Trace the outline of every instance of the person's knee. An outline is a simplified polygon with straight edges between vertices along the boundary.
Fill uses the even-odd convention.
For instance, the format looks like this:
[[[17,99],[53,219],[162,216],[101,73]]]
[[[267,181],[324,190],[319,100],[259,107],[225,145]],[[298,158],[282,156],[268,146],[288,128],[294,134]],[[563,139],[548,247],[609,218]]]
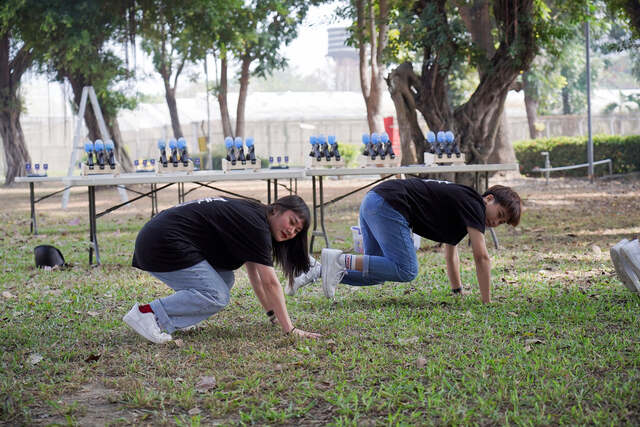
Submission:
[[[411,263],[411,264],[404,265],[398,266],[398,281],[404,282],[408,282],[412,281],[417,277],[418,273],[418,268],[416,264]]]
[[[214,313],[221,310],[229,304],[230,300],[230,293],[225,290],[213,290],[211,291],[200,291],[201,295],[205,298],[208,310]]]

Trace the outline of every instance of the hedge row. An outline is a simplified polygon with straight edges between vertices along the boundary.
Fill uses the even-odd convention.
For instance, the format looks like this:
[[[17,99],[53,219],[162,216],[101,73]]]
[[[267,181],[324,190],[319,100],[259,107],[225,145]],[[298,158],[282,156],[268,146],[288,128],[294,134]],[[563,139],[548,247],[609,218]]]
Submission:
[[[540,173],[533,171],[535,167],[544,168],[544,158],[540,153],[546,151],[550,153],[551,167],[558,167],[587,163],[587,137],[558,137],[514,142],[514,147],[517,159],[523,174],[536,176]],[[594,161],[602,160],[608,158],[612,160],[613,174],[619,174],[640,171],[640,135],[621,136],[598,135],[593,137],[594,151]],[[587,172],[585,167],[571,170],[552,172],[552,176],[586,176]],[[595,175],[608,175],[608,165],[595,165]]]

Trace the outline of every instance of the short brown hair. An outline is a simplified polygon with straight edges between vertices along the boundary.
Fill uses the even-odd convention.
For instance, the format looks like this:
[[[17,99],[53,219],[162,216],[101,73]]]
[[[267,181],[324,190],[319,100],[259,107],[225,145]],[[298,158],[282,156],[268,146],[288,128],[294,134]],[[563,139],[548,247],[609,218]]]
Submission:
[[[515,227],[519,224],[522,208],[522,201],[519,195],[514,190],[509,187],[500,185],[493,185],[483,195],[483,197],[491,194],[494,198],[506,211],[508,218],[507,223]]]

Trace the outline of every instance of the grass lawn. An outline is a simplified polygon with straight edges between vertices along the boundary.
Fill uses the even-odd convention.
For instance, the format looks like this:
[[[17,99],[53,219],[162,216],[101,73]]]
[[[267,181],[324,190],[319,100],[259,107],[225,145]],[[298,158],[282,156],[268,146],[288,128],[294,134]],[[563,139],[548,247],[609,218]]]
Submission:
[[[627,290],[616,276],[607,250],[621,238],[640,235],[640,177],[630,176],[590,184],[583,180],[554,179],[547,187],[541,179],[492,180],[514,186],[525,199],[526,210],[519,228],[504,226],[496,230],[502,249],[495,249],[486,235],[492,262],[493,304],[484,307],[480,302],[471,251],[464,240],[460,247],[462,278],[471,295],[454,297],[448,289],[443,254],[434,242],[423,240],[419,253],[420,271],[416,281],[365,288],[338,287],[336,303],[325,299],[317,283],[286,299],[295,326],[324,334],[320,341],[295,341],[270,324],[253,294],[244,269],[238,271],[230,305],[195,331],[174,333],[175,341],[166,345],[149,344],[126,327],[121,319],[135,302],[148,302],[171,292],[164,284],[129,265],[137,232],[149,217],[150,203],[144,200],[98,219],[102,266],[88,267],[86,197],[79,189],[72,193],[70,207],[62,212],[58,196],[38,204],[39,236],[29,234],[28,187],[0,188],[0,424],[17,425],[202,425],[221,424],[444,425],[457,424],[578,425],[589,424],[636,425],[640,423],[640,298]],[[326,209],[331,246],[348,250],[352,245],[349,226],[356,224],[361,192]],[[34,269],[33,248],[39,244],[52,244],[61,249],[71,268],[47,271]],[[342,194],[361,181],[326,181],[327,194]],[[117,191],[98,191],[99,210],[118,200]],[[264,199],[263,184],[236,188],[232,191],[249,192]],[[160,199],[160,209],[177,202],[176,194],[167,193]],[[311,201],[310,180],[300,183],[301,195]],[[197,190],[191,198],[213,195],[211,190]],[[198,385],[206,377],[215,377],[215,385]]]

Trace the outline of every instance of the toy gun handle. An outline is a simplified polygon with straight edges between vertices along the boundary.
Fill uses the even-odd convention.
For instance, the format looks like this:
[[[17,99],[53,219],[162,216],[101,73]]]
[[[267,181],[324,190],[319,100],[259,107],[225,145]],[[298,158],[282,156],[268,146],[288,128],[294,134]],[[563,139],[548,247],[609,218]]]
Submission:
[[[340,161],[341,158],[339,150],[337,140],[336,142],[336,137],[332,135],[331,134],[328,138],[328,142],[331,148],[331,156],[332,156],[337,160],[335,161]]]
[[[169,162],[173,164],[174,168],[178,166],[178,160],[177,143],[175,139],[171,139],[169,142],[170,154]]]
[[[96,156],[96,162],[100,169],[104,169],[105,163],[105,157],[104,144],[102,140],[98,139],[99,140],[96,140],[94,144]]]
[[[89,168],[89,169],[93,169],[94,165],[94,144],[89,141],[85,143],[85,151],[87,154],[87,161],[86,163]],[[29,167],[30,169],[30,164]]]
[[[110,140],[108,140],[105,144],[105,148],[107,152],[107,161],[110,167],[110,169],[115,169],[116,166],[115,161],[114,143]]]
[[[243,164],[247,163],[246,162],[245,154],[244,153],[243,142],[241,137],[236,137],[235,140],[236,154],[237,160],[238,160]]]
[[[247,146],[246,160],[251,162],[251,164],[256,164],[255,149],[254,143],[254,139],[249,137],[248,139],[247,137],[245,142]]]
[[[187,150],[187,146],[186,141],[184,137],[180,137],[177,142],[180,157],[180,161],[182,162],[184,167],[188,166],[189,159]]]
[[[226,137],[225,140],[225,144],[227,151],[226,160],[230,162],[233,165],[237,164],[236,163],[235,147],[234,146],[233,139],[230,137]]]

